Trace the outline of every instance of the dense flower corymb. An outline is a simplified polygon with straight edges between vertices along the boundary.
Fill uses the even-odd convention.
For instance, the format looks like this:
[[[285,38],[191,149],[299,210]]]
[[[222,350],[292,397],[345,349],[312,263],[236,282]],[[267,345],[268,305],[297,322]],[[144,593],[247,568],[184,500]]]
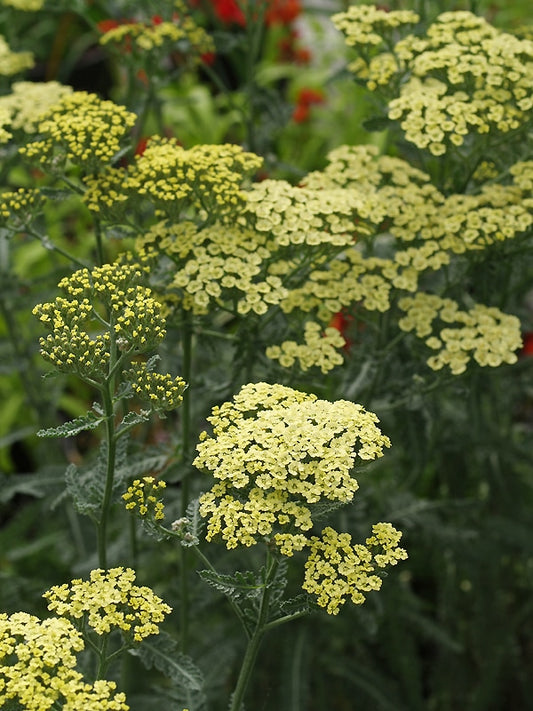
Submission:
[[[157,521],[163,520],[165,516],[163,511],[164,507],[163,502],[158,498],[160,491],[166,487],[166,483],[161,480],[157,480],[152,476],[147,476],[140,479],[135,479],[122,497],[126,503],[124,507],[128,510],[137,512],[141,518],[151,516]]]
[[[407,558],[406,550],[397,546],[402,535],[389,523],[377,523],[372,528],[372,535],[366,539],[365,543],[352,546],[350,533],[340,533],[329,527],[323,529],[321,537],[312,536],[310,543],[310,554],[306,562],[303,589],[316,596],[319,605],[326,608],[329,614],[336,614],[349,596],[354,604],[362,604],[366,599],[364,593],[381,588],[382,580],[376,573],[376,568],[383,568],[389,565],[394,565]]]
[[[39,127],[41,138],[20,149],[21,153],[31,158],[38,158],[42,164],[49,164],[53,157],[60,157],[84,168],[87,172],[91,173],[109,163],[121,148],[121,142],[135,123],[137,116],[111,101],[104,101],[94,94],[83,92],[74,92],[65,96],[46,113],[42,117]]]
[[[98,679],[92,684],[85,682],[82,676],[75,668],[77,662],[76,654],[85,648],[82,637],[69,620],[55,617],[44,620],[23,612],[17,612],[11,615],[0,614],[0,708],[13,701],[17,707],[29,711],[46,711],[60,707],[66,711],[129,711],[123,693],[115,693],[116,683]]]
[[[284,386],[259,383],[245,385],[232,401],[215,408],[209,420],[213,428],[213,437],[205,435],[197,447],[198,454],[194,463],[198,468],[213,473],[217,483],[200,500],[200,514],[208,519],[207,540],[220,534],[229,548],[257,543],[258,537],[285,534],[277,542],[287,547],[286,535],[296,530],[307,531],[312,527],[312,504],[325,500],[342,503],[351,501],[359,485],[351,475],[357,459],[371,460],[381,456],[390,443],[377,426],[377,417],[359,405],[346,401],[329,402]],[[305,544],[305,537],[296,531],[298,550]]]
[[[133,355],[147,352],[159,345],[165,334],[165,325],[160,306],[152,296],[149,288],[140,285],[142,270],[138,265],[117,263],[103,265],[92,270],[82,269],[63,279],[59,284],[67,297],[58,297],[52,302],[37,305],[32,311],[51,332],[47,337],[40,340],[42,356],[62,372],[72,372],[83,378],[99,382],[106,378],[111,355],[111,333],[119,351]]]
[[[171,612],[171,608],[165,603],[148,587],[135,585],[135,573],[132,569],[119,567],[105,571],[100,569],[92,570],[89,581],[78,579],[71,581],[70,585],[66,584],[53,587],[43,595],[48,601],[48,609],[73,621],[85,619],[87,625],[99,635],[106,634],[116,628],[120,629],[129,641],[136,643],[153,634],[159,634],[158,624],[162,622],[167,614]]]

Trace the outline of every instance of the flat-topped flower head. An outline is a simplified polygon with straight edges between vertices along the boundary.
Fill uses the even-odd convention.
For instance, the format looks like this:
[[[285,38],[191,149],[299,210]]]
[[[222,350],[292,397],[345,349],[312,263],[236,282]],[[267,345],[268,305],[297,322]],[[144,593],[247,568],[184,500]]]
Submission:
[[[148,636],[159,633],[159,625],[171,611],[170,607],[165,603],[148,587],[135,585],[135,571],[129,568],[118,567],[107,570],[96,569],[91,571],[89,580],[76,579],[66,584],[53,587],[43,595],[48,602],[48,609],[78,625],[87,625],[99,635],[107,634],[118,628],[130,644],[138,643]]]
[[[322,373],[327,373],[335,367],[343,363],[343,358],[339,350],[346,346],[346,341],[338,330],[334,328],[327,328],[323,331],[321,325],[315,322],[308,321],[304,328],[304,343],[299,344],[294,341],[285,341],[279,346],[269,346],[266,350],[266,356],[273,360],[278,360],[282,367],[291,368],[296,362],[301,370],[305,371],[313,367],[319,367]]]
[[[27,51],[19,52],[12,51],[3,35],[0,35],[0,76],[9,77],[23,72],[28,69],[31,69],[34,65],[34,58],[32,53]]]
[[[162,374],[149,371],[146,363],[143,362],[139,363],[134,363],[128,374],[133,390],[138,398],[149,403],[152,409],[159,412],[173,410],[183,403],[183,394],[187,386],[184,380],[180,377],[172,378],[171,374]]]
[[[35,12],[39,10],[43,7],[45,0],[2,0],[2,4],[5,6],[12,7],[18,10],[29,12]]]
[[[51,711],[57,708],[73,711],[80,709],[87,711],[129,711],[123,693],[116,693],[116,683],[100,679],[92,683],[87,683],[76,669],[77,654],[85,648],[81,634],[67,618],[55,617],[43,620],[21,611],[8,615],[0,612],[0,708],[6,703],[11,708],[10,702],[27,711]]]
[[[20,81],[13,84],[11,88],[11,93],[0,97],[0,112],[6,112],[6,120],[1,122],[10,129],[8,139],[17,131],[28,133],[36,132],[41,118],[49,109],[60,101],[62,97],[72,93],[72,88],[55,81],[45,82],[38,82]]]
[[[160,344],[165,335],[165,324],[160,305],[153,297],[150,289],[139,284],[144,272],[137,264],[115,263],[92,269],[82,269],[63,279],[59,285],[67,297],[58,297],[52,302],[37,305],[33,312],[51,333],[40,341],[42,356],[61,371],[74,373],[99,382],[106,377],[110,360],[110,350],[114,344],[119,351],[131,355],[148,352]]]
[[[183,212],[193,210],[204,220],[213,221],[218,220],[227,221],[234,218],[244,201],[242,186],[244,180],[261,166],[263,160],[255,154],[243,151],[239,146],[231,144],[213,145],[196,145],[189,149],[183,148],[177,140],[153,136],[148,142],[145,150],[127,170],[111,169],[97,177],[86,179],[88,189],[84,199],[90,210],[107,215],[113,215],[117,209],[122,212],[142,199],[152,204],[157,215],[176,220],[183,217]]]
[[[346,191],[334,186],[323,187],[319,189],[292,186],[286,181],[269,179],[253,185],[246,194],[246,205],[242,218],[257,231],[273,234],[279,246],[299,245],[304,244],[317,247],[324,245],[340,246],[349,245],[354,242],[354,233],[369,234],[374,226],[380,223],[384,217],[383,208],[373,193],[366,191]]]
[[[213,428],[213,436],[204,435],[197,447],[198,455],[193,464],[200,469],[212,473],[216,483],[200,500],[200,514],[208,519],[207,540],[220,534],[229,549],[238,545],[253,545],[262,537],[285,532],[298,534],[312,527],[312,504],[325,500],[346,503],[352,500],[359,485],[351,473],[358,460],[371,460],[381,456],[390,443],[377,427],[377,417],[359,405],[346,401],[329,402],[284,386],[259,383],[244,386],[232,401],[215,408],[208,420]]]
[[[136,513],[142,518],[152,518],[156,521],[160,521],[164,519],[164,506],[159,497],[162,490],[166,487],[166,483],[162,480],[158,480],[151,476],[147,476],[140,479],[136,479],[122,496],[123,500],[126,502],[125,507],[128,510]]]
[[[367,592],[381,589],[382,581],[378,570],[407,558],[407,552],[398,546],[402,534],[389,523],[376,523],[372,529],[373,535],[367,538],[364,544],[352,544],[352,536],[347,533],[339,533],[330,527],[324,529],[320,537],[313,536],[310,541],[310,553],[305,565],[305,573],[303,589],[317,598],[317,603],[335,616],[348,597],[357,606],[365,601]]]
[[[40,213],[45,202],[44,196],[38,189],[26,188],[21,188],[15,191],[5,191],[0,194],[0,217],[4,219],[7,227],[13,231],[21,231],[32,223],[36,215]]]
[[[266,313],[270,307],[279,304],[288,293],[279,276],[268,273],[267,268],[274,258],[273,249],[267,246],[268,237],[251,229],[237,225],[228,225],[217,222],[201,230],[191,221],[182,221],[175,224],[160,222],[136,241],[136,247],[140,258],[168,257],[172,262],[167,270],[166,292],[176,304],[197,314],[206,314],[220,306],[228,310],[235,308],[239,314],[253,313],[259,315]],[[163,262],[169,264],[168,258]]]
[[[159,16],[152,17],[151,21],[123,22],[118,23],[103,33],[99,40],[100,44],[116,48],[122,53],[122,61],[126,61],[130,56],[133,61],[140,61],[145,67],[147,60],[153,64],[172,53],[180,52],[182,60],[200,62],[201,55],[215,51],[215,47],[212,39],[203,28],[199,27],[188,13],[184,3],[179,3],[179,13],[174,13],[172,21],[168,21]]]
[[[455,301],[430,294],[418,293],[412,297],[405,297],[399,301],[399,307],[406,314],[399,321],[400,328],[407,332],[415,332],[435,354],[427,358],[427,363],[434,371],[448,367],[453,374],[458,375],[466,371],[468,365],[473,359],[481,366],[497,367],[503,363],[511,364],[517,362],[517,352],[522,345],[520,320],[515,316],[503,313],[497,308],[477,304],[466,311],[461,311]]]
[[[391,36],[396,29],[406,25],[416,24],[420,18],[418,14],[410,10],[388,11],[379,8],[375,5],[365,5],[358,6],[352,5],[346,12],[338,13],[332,16],[332,22],[345,36],[345,41],[349,46],[360,47],[372,47],[382,45],[386,36]]]
[[[65,96],[42,116],[38,128],[41,137],[19,150],[29,158],[36,158],[43,164],[49,167],[68,161],[83,168],[85,173],[89,174],[97,172],[112,161],[122,146],[122,142],[136,122],[136,115],[111,101],[101,99],[95,94],[79,91]]]

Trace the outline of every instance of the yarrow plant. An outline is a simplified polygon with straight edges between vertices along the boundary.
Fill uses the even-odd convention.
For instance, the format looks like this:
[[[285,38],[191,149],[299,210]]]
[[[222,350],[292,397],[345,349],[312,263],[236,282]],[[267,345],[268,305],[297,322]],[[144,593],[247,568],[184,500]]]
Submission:
[[[26,525],[29,544],[18,542],[0,569],[0,593],[9,611],[22,600],[31,612],[0,613],[0,708],[146,710],[163,704],[182,711],[239,711],[259,705],[250,688],[254,676],[264,703],[287,709],[346,706],[344,683],[365,711],[384,703],[415,708],[500,705],[519,694],[505,687],[497,700],[454,683],[435,690],[449,670],[477,658],[500,643],[469,647],[484,635],[469,626],[494,603],[513,620],[526,618],[520,600],[529,585],[525,563],[511,568],[500,539],[511,540],[522,523],[500,513],[501,502],[529,501],[524,436],[529,426],[528,391],[521,379],[530,361],[533,200],[532,120],[533,46],[527,32],[504,32],[468,11],[392,9],[358,4],[333,15],[331,31],[305,19],[306,7],[296,0],[115,2],[108,8],[80,0],[67,8],[49,57],[39,42],[27,47],[34,24],[48,38],[47,5],[36,0],[3,0],[0,14],[13,20],[1,41],[0,159],[5,188],[0,193],[0,349],[10,381],[0,383],[9,429],[0,420],[0,464],[25,471],[46,462],[35,475],[0,480],[0,507],[8,502],[7,528],[16,540]],[[62,58],[77,70],[101,64],[103,85],[92,87],[62,66]],[[36,541],[30,497],[55,507],[39,524],[43,533]],[[435,640],[440,643],[433,675],[415,658]],[[518,658],[524,638],[511,630],[508,659]],[[344,121],[355,105],[368,132]],[[39,585],[49,617],[28,598]],[[31,586],[26,560],[39,562],[39,576]],[[38,337],[47,377],[42,380],[35,356]],[[66,53],[66,29],[81,36]],[[502,571],[519,582],[508,596]],[[295,635],[269,634],[290,621]],[[355,655],[347,669],[338,655],[342,648]],[[453,600],[469,609],[455,621]],[[20,570],[22,582],[13,588],[11,570]],[[512,490],[511,471],[524,480]],[[317,618],[329,614],[325,635]],[[409,655],[396,655],[399,638]],[[307,663],[321,674],[303,674]]]

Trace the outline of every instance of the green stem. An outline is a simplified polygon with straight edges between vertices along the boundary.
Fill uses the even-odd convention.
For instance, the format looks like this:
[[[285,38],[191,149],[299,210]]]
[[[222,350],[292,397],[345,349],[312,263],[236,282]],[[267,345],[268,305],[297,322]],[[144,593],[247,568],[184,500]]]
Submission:
[[[270,604],[271,584],[275,576],[279,563],[267,553],[267,569],[259,611],[256,626],[248,642],[236,686],[230,701],[229,711],[241,711],[243,699],[247,689],[255,664],[259,648],[266,630]]]
[[[117,357],[117,348],[114,336],[113,314],[111,314],[109,330],[110,334],[110,349],[109,374],[101,389],[105,416],[106,443],[107,447],[106,456],[106,472],[104,493],[97,533],[97,541],[99,564],[101,568],[107,569],[107,526],[111,504],[114,479],[117,439],[115,431],[115,413],[113,401],[113,395],[115,387],[115,380]]]
[[[98,651],[99,660],[98,661],[98,666],[96,676],[96,680],[104,678],[108,666],[107,649],[108,638],[106,634],[103,639],[101,648]]]
[[[98,523],[98,552],[99,564],[101,568],[107,569],[107,526],[109,515],[113,486],[116,451],[116,442],[114,426],[114,409],[110,389],[106,386],[103,391],[104,409],[106,418],[105,421],[107,450],[106,457],[106,474],[104,494],[99,522]]]
[[[190,386],[184,392],[181,410],[181,436],[182,443],[181,460],[183,475],[181,482],[181,515],[185,516],[188,508],[190,496],[190,451],[191,409]],[[190,556],[188,550],[182,546],[180,550],[181,577],[180,582],[180,602],[181,651],[185,652],[188,646],[189,616],[189,578]],[[182,358],[182,376],[187,384],[190,385],[192,366],[192,338],[193,332],[190,312],[183,310]]]
[[[102,266],[104,262],[103,243],[102,236],[102,232],[101,225],[99,219],[95,218],[94,221],[94,226],[96,242],[97,262],[98,266]]]

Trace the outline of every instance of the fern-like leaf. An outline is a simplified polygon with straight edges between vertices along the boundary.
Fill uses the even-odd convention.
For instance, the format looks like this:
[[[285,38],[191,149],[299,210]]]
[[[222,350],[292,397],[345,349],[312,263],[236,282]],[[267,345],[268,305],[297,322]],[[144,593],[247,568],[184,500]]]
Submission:
[[[91,410],[84,415],[67,422],[57,427],[42,429],[37,432],[37,436],[50,438],[53,437],[67,437],[76,435],[83,431],[96,429],[105,419]]]
[[[168,634],[161,632],[160,634],[144,641],[139,647],[129,652],[138,657],[146,668],[155,668],[171,680],[179,688],[194,691],[201,691],[203,684],[203,677],[200,670],[188,656],[179,652],[177,642]]]

